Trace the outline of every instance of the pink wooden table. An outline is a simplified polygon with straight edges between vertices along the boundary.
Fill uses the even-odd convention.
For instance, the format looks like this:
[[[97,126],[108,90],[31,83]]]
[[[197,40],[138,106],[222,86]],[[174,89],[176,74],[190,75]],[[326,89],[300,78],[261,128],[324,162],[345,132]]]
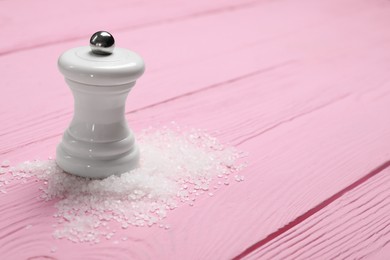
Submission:
[[[113,33],[119,46],[133,49],[144,57],[148,69],[128,98],[127,113],[129,123],[136,132],[151,125],[164,125],[173,120],[181,125],[209,129],[223,142],[232,144],[248,154],[248,167],[243,171],[245,181],[220,189],[212,198],[203,197],[193,207],[183,206],[169,212],[167,219],[171,226],[169,230],[153,227],[118,230],[128,235],[129,239],[116,244],[109,240],[93,245],[52,238],[52,229],[54,206],[37,200],[39,183],[34,182],[9,184],[6,193],[0,195],[0,259],[298,259],[390,259],[390,2],[385,0],[229,0],[199,1],[159,0],[142,1],[132,0],[96,1],[2,0],[0,4],[0,87],[0,161],[9,160],[13,166],[25,160],[42,159],[55,155],[55,148],[73,113],[73,98],[56,66],[57,57],[68,48],[85,45],[93,32],[104,29]]]

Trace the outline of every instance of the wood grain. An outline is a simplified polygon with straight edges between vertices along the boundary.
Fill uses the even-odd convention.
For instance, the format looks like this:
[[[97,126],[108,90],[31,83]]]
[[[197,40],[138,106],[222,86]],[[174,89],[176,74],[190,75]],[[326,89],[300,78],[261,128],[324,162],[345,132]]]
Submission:
[[[386,260],[390,254],[390,248],[389,244],[386,244],[380,249],[374,252],[367,256],[368,259],[381,260]]]
[[[114,32],[138,30],[158,25],[178,22],[195,17],[205,16],[227,12],[238,9],[247,8],[260,2],[258,1],[242,1],[234,0],[224,1],[220,0],[212,1],[189,1],[167,0],[159,1],[117,0],[108,2],[98,2],[90,0],[76,2],[70,1],[53,2],[46,0],[40,0],[32,2],[20,0],[2,0],[0,4],[0,23],[3,34],[7,36],[7,41],[0,41],[0,55],[4,55],[33,48],[49,46],[55,44],[74,41],[78,39],[85,39],[86,35],[91,36],[93,32],[100,30],[106,30]],[[51,12],[41,12],[41,7]]]
[[[0,194],[0,256],[5,259],[25,259],[38,256],[48,256],[58,259],[227,259],[242,255],[249,246],[259,243],[272,247],[276,240],[274,234],[283,238],[311,219],[300,217],[366,175],[390,158],[389,119],[385,111],[389,111],[390,57],[388,50],[390,35],[388,31],[390,4],[384,1],[284,1],[257,1],[252,5],[231,8],[221,2],[194,4],[184,7],[171,7],[176,16],[166,23],[159,23],[162,14],[147,16],[144,20],[155,19],[151,26],[115,30],[116,39],[123,39],[121,45],[133,48],[144,56],[148,65],[145,78],[138,83],[128,100],[127,116],[132,128],[138,131],[147,126],[166,124],[173,120],[182,125],[208,129],[224,142],[229,142],[250,154],[248,160],[250,164],[244,173],[246,180],[241,183],[234,183],[220,190],[211,198],[201,198],[193,208],[181,207],[171,212],[166,221],[171,225],[170,231],[157,228],[133,228],[118,231],[118,235],[128,235],[128,241],[115,244],[110,239],[98,245],[74,244],[64,240],[54,240],[51,235],[54,211],[53,204],[38,202],[39,184],[33,180],[25,184],[15,182],[9,186],[7,194]],[[55,66],[56,57],[65,49],[86,43],[78,38],[86,32],[81,29],[77,34],[66,28],[68,41],[47,45],[60,35],[33,38],[32,45],[16,45],[21,38],[15,37],[15,49],[4,45],[0,49],[8,54],[0,56],[0,85],[4,86],[0,104],[0,148],[1,160],[10,159],[14,162],[53,155],[55,147],[72,114],[72,98]],[[150,3],[151,7],[139,2],[138,22],[143,23],[143,15],[151,8],[157,8],[161,5]],[[369,252],[382,248],[389,235],[384,235],[379,241],[370,240]],[[180,18],[180,12],[196,13],[199,7],[203,14]],[[111,23],[121,29],[125,22],[119,18]],[[282,248],[273,250],[271,254],[288,254]],[[115,17],[117,10],[113,7],[106,17]],[[367,245],[356,237],[356,248]],[[280,233],[276,233],[292,222],[296,224]],[[367,236],[380,229],[374,227],[366,231]],[[367,190],[366,202],[376,191]],[[84,15],[85,11],[75,15],[77,22]],[[353,214],[346,214],[345,219],[355,219]],[[370,219],[383,224],[375,215]],[[208,11],[215,7],[225,11]],[[31,14],[31,27],[36,22]],[[13,3],[5,0],[0,5]],[[319,210],[318,215],[326,214]]]
[[[360,259],[364,258],[369,259],[379,259],[380,250],[389,244],[390,240],[390,220],[389,216],[390,208],[389,194],[390,176],[390,160],[363,180],[356,188],[348,190],[341,196],[323,209],[317,212],[274,240],[248,255],[245,259]]]
[[[204,198],[192,210],[183,207],[173,211],[169,219],[173,229],[167,231],[154,228],[146,229],[133,228],[124,232],[134,237],[130,248],[122,248],[117,256],[135,255],[142,259],[161,257],[174,259],[198,257],[208,259],[216,255],[224,259],[233,257],[246,247],[304,213],[334,193],[368,172],[389,157],[390,146],[381,140],[389,138],[387,128],[388,123],[379,113],[388,107],[388,86],[384,85],[375,91],[342,97],[312,112],[280,125],[263,134],[254,136],[250,141],[243,142],[239,147],[251,153],[249,167],[246,172],[246,181],[220,191],[211,199]],[[165,104],[163,109],[158,106],[137,113],[137,117],[150,122],[156,117],[168,122],[178,116],[169,112],[181,109],[182,113],[190,116],[182,117],[179,122],[200,126],[205,125],[221,131],[219,138],[234,142],[237,136],[246,135],[251,128],[239,129],[244,122],[261,118],[259,114],[251,113],[251,117],[243,117],[240,122],[237,117],[233,124],[236,130],[225,130],[225,126],[220,122],[227,122],[237,108],[251,103],[245,92],[235,87],[245,82],[237,82],[228,88],[236,93],[229,96],[235,103],[225,108],[226,113],[221,113],[199,104],[210,104],[206,99],[213,98],[215,107],[222,107],[226,101],[226,96],[218,95],[220,89],[212,89],[205,95],[187,96],[183,103],[173,102]],[[7,246],[2,253],[6,256],[13,256],[7,252],[15,252],[10,249],[23,242],[26,237],[30,237],[31,248],[49,248],[53,244],[58,244],[58,255],[66,253],[70,257],[84,256],[90,254],[86,245],[78,245],[77,253],[67,252],[72,245],[65,241],[51,241],[49,232],[42,232],[40,240],[33,239],[37,230],[45,230],[42,226],[51,222],[51,214],[43,214],[38,221],[30,212],[41,212],[40,207],[51,209],[48,205],[35,206],[32,202],[36,196],[25,196],[37,188],[38,184],[32,183],[24,186],[14,186],[20,190],[16,193],[11,189],[2,199],[2,205],[18,205],[20,211],[7,211],[3,218],[15,221],[0,221],[4,225],[10,226],[15,231],[4,237]],[[110,241],[94,247],[94,251],[104,253],[109,248],[114,251],[118,246],[112,246]],[[22,229],[31,221],[37,221],[34,229]],[[336,171],[342,173],[334,184],[335,176],[331,173]],[[4,226],[0,228],[1,234],[7,230]],[[252,79],[246,79],[247,84],[252,84]],[[294,155],[295,161],[287,164]],[[257,100],[257,95],[251,95],[253,100]],[[214,118],[224,116],[218,122]],[[188,241],[197,241],[196,245]],[[285,140],[280,143],[275,140]],[[367,118],[362,122],[361,117]],[[256,110],[261,114],[263,110]],[[21,200],[15,201],[20,196]]]
[[[198,125],[213,126],[213,122],[221,133],[218,138],[223,139],[229,136],[228,142],[243,143],[239,147],[250,152],[250,163],[247,179],[250,183],[241,184],[234,190],[227,189],[222,198],[218,197],[215,203],[200,206],[206,208],[182,226],[182,232],[191,241],[200,237],[205,242],[197,251],[192,244],[189,255],[179,253],[178,258],[199,255],[206,259],[211,258],[213,254],[221,255],[223,259],[232,257],[241,248],[250,241],[267,240],[267,235],[300,216],[306,214],[305,207],[310,204],[312,208],[327,198],[332,196],[337,191],[341,190],[358,177],[353,171],[360,171],[362,177],[387,159],[389,154],[382,141],[389,121],[377,116],[374,107],[361,108],[362,104],[369,105],[371,97],[374,106],[380,106],[375,97],[383,95],[378,93],[352,95],[338,98],[311,112],[307,111],[300,116],[268,128],[273,130],[266,131],[259,129],[259,134],[252,134],[253,127],[244,127],[246,122],[257,122],[258,126],[263,109],[246,114],[244,109],[239,110],[247,115],[240,120],[234,114],[235,108],[243,106],[237,102],[239,97],[249,110],[253,108],[249,98],[235,94],[236,105],[230,105],[233,109],[218,121],[211,111],[211,105],[200,108],[200,103],[187,99],[186,106],[194,108],[195,112],[188,110],[180,111],[188,117],[181,119],[191,121],[199,117]],[[172,102],[172,109],[166,108],[153,118],[163,119],[167,117],[167,121],[174,118],[174,114],[169,112],[178,109]],[[368,123],[374,128],[366,132],[362,117],[373,121],[375,116],[380,121]],[[369,152],[364,150],[377,142],[378,150]],[[216,225],[223,212],[230,212],[223,216],[224,222]],[[372,153],[379,160],[369,166],[373,159],[368,154]],[[225,125],[220,122],[228,122],[233,114],[235,121]],[[202,228],[193,230],[186,229],[189,225]],[[243,142],[240,136],[252,136]],[[375,132],[382,127],[383,134]],[[209,93],[210,100],[216,96]],[[363,149],[353,148],[355,144]],[[382,137],[375,141],[377,134]],[[340,117],[334,115],[337,110]],[[383,86],[386,93],[388,86]],[[366,144],[365,138],[371,139]],[[382,112],[385,107],[378,108]],[[359,153],[365,153],[361,158]],[[226,104],[231,100],[225,100]]]
[[[380,6],[368,6],[355,5],[346,20],[344,7],[337,16],[323,11],[331,8],[333,4],[307,5],[306,20],[299,12],[301,7],[287,1],[282,4],[267,3],[256,8],[241,9],[201,19],[195,18],[181,23],[157,26],[151,29],[134,32],[129,39],[128,33],[121,33],[116,37],[124,39],[124,46],[133,46],[145,57],[147,65],[147,76],[138,83],[128,100],[128,111],[136,110],[205,88],[239,78],[277,65],[294,61],[301,61],[286,74],[301,73],[293,84],[302,84],[312,88],[316,86],[320,77],[330,77],[327,72],[333,69],[338,70],[335,82],[352,75],[373,84],[380,84],[381,71],[373,71],[367,77],[365,73],[359,74],[369,66],[386,66],[386,52],[381,50],[386,47],[386,36],[379,30],[370,30],[373,23],[378,27],[387,25],[383,22],[387,9]],[[4,75],[0,80],[0,84],[5,87],[2,98],[6,100],[16,100],[24,106],[0,104],[0,110],[4,117],[3,123],[0,127],[0,135],[5,141],[1,147],[0,154],[15,159],[8,153],[35,142],[41,142],[49,137],[58,137],[70,120],[72,112],[72,100],[71,95],[54,65],[58,56],[64,49],[85,44],[85,41],[75,41],[68,43],[55,45],[2,57],[0,65]],[[291,26],[287,28],[284,23],[274,20],[274,12],[280,16],[286,16]],[[365,41],[355,46],[354,43],[361,41],[361,32],[365,27],[361,24],[366,24]],[[370,55],[361,56],[363,51],[371,45],[374,49]],[[320,24],[314,33],[306,24]],[[295,72],[303,67],[309,70],[312,65],[315,71]],[[325,88],[333,88],[328,84],[336,84],[325,81],[320,84]],[[371,14],[374,9],[377,13],[374,22]],[[189,46],[197,46],[188,54]],[[20,156],[18,161],[28,159]],[[16,72],[24,77],[15,77]],[[162,39],[160,35],[171,35]],[[189,35],[188,28],[194,28]],[[26,135],[26,127],[31,134]],[[328,41],[330,37],[338,40]],[[202,30],[207,25],[208,31]],[[358,68],[353,64],[358,62]],[[254,33],[261,30],[261,34]],[[339,60],[340,55],[345,58]],[[28,63],[21,62],[28,59]],[[375,74],[380,75],[377,80]],[[40,70],[31,70],[36,67]],[[257,19],[261,15],[262,20]]]

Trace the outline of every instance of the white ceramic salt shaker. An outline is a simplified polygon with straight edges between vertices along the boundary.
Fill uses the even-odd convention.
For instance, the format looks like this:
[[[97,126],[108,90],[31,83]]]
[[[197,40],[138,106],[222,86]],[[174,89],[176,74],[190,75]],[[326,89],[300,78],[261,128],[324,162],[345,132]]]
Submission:
[[[90,46],[79,47],[71,49],[62,54],[58,61],[59,69],[64,76],[67,83],[72,91],[74,98],[74,115],[69,127],[65,131],[61,143],[57,146],[56,159],[57,164],[65,171],[71,174],[91,178],[104,178],[114,174],[120,174],[138,167],[140,154],[132,132],[128,127],[125,117],[125,104],[127,96],[136,81],[144,73],[144,63],[142,58],[137,54],[129,50],[120,48],[114,48],[115,44],[114,39],[108,32],[100,31],[91,36]]]

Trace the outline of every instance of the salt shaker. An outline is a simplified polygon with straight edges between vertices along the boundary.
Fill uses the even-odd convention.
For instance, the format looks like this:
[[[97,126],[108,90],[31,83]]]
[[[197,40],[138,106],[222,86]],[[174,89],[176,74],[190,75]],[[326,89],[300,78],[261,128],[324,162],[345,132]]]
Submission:
[[[125,119],[125,103],[128,94],[144,71],[144,61],[138,54],[129,50],[115,47],[114,38],[108,32],[100,31],[91,36],[90,46],[79,47],[68,50],[59,57],[58,66],[74,96],[74,115],[69,127],[65,130],[61,143],[57,146],[56,157],[56,162],[64,171],[74,175],[91,178],[104,178],[114,174],[118,175],[138,167],[140,153],[133,134],[129,128]]]

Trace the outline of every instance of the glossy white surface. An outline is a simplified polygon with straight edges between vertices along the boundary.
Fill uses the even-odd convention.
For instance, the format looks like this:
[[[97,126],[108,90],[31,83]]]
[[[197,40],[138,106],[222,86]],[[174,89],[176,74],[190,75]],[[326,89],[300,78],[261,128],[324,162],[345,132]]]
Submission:
[[[88,47],[81,47],[68,50],[59,58],[58,65],[72,91],[74,98],[74,115],[69,127],[65,131],[61,142],[57,148],[56,160],[59,166],[68,173],[89,178],[104,178],[114,174],[118,174],[137,168],[139,160],[139,151],[133,135],[129,129],[124,116],[126,99],[129,92],[135,84],[135,80],[141,76],[144,71],[144,64],[142,58],[135,53],[125,49],[116,48],[113,54],[105,56],[93,54]]]
[[[144,63],[142,58],[138,54],[126,49],[116,47],[111,55],[100,55],[92,53],[90,46],[84,46],[82,47],[72,48],[61,55],[58,61],[59,71],[68,79],[81,83],[99,86],[114,85],[126,84],[134,81],[142,75],[144,71]]]

